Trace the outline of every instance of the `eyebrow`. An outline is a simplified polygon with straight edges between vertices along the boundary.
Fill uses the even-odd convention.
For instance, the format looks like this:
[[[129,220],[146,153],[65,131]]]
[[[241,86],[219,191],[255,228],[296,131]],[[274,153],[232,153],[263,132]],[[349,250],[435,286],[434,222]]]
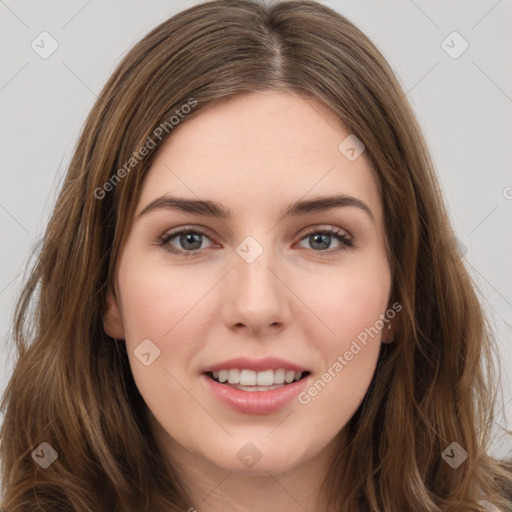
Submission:
[[[218,202],[207,200],[199,200],[177,197],[175,196],[165,195],[155,199],[150,203],[138,214],[138,218],[150,212],[165,209],[170,209],[187,212],[193,214],[226,219],[232,216],[231,211]],[[354,207],[363,211],[375,222],[374,216],[370,208],[362,201],[352,196],[345,195],[341,194],[302,201],[298,201],[291,204],[283,212],[282,217],[298,216],[325,211],[339,207]]]

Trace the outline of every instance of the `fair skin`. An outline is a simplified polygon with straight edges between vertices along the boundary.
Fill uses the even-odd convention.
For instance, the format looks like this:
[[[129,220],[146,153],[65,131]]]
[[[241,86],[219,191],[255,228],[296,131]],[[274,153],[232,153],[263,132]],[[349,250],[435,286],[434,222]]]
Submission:
[[[343,356],[360,333],[374,324],[388,310],[391,280],[385,245],[382,204],[373,172],[365,154],[351,162],[337,148],[350,132],[320,103],[293,93],[269,91],[244,94],[221,102],[182,122],[162,146],[146,177],[133,224],[117,264],[116,295],[109,293],[110,309],[104,324],[108,335],[125,340],[135,382],[150,411],[156,440],[190,490],[198,511],[317,511],[319,490],[337,446],[337,437],[362,402],[375,370],[381,343],[391,337],[387,327],[376,335],[332,377],[332,365]],[[304,387],[306,391],[331,368],[331,380],[305,404],[296,397],[275,411],[259,414],[242,412],[219,400],[204,383],[211,378],[202,373],[207,366],[243,356],[256,360],[272,355],[308,370]],[[231,211],[231,218],[207,216],[164,207],[151,209],[138,216],[149,204],[163,195],[214,201]],[[353,204],[284,218],[281,213],[292,203],[341,194],[354,197],[366,205],[372,214]],[[133,352],[145,338],[160,350],[160,356],[146,367]],[[251,263],[236,250],[247,237],[253,237],[263,252]],[[177,227],[187,227],[189,235],[167,239],[167,245],[158,245],[157,239]],[[322,229],[335,229],[353,244],[349,247],[332,235],[322,235]],[[262,455],[250,468],[237,454]],[[181,253],[177,255],[165,249],[170,246]],[[185,252],[196,252],[196,257],[185,257]],[[208,235],[196,234],[199,227]]]

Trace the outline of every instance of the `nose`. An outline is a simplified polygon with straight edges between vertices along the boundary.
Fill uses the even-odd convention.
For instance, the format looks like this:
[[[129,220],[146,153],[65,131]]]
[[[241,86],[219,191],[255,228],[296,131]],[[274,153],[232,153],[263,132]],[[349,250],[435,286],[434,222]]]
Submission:
[[[245,330],[251,336],[256,337],[274,334],[283,328],[290,318],[290,310],[288,302],[289,292],[280,275],[279,268],[272,250],[267,248],[253,261],[244,259],[237,253],[233,253],[233,268],[227,277],[228,280],[224,289],[223,320],[229,329],[241,331]]]

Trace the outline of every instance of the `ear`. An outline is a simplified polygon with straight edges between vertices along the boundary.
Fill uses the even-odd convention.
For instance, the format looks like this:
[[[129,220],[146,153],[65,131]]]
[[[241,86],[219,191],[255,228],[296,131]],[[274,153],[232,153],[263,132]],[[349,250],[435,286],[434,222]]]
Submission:
[[[107,295],[107,310],[104,315],[103,322],[104,330],[111,338],[120,339],[125,339],[125,332],[119,308],[116,298],[111,287],[109,289]]]

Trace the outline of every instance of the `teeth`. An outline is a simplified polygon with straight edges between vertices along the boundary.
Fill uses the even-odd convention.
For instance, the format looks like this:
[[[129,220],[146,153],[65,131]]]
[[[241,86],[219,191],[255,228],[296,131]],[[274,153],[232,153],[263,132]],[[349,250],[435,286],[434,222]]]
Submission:
[[[271,369],[258,372],[247,369],[226,369],[212,372],[215,379],[222,383],[228,383],[234,385],[240,389],[249,386],[251,391],[256,391],[258,390],[265,391],[284,384],[299,380],[303,376],[302,372],[297,372],[280,368],[276,370]]]
[[[257,372],[256,377],[256,384],[259,386],[270,386],[275,383],[274,382],[274,374],[273,370],[269,370],[261,372]]]
[[[228,382],[231,384],[238,384],[240,381],[240,371],[237,369],[230,369],[228,372]]]
[[[285,377],[285,381],[286,383],[290,383],[294,380],[295,376],[295,372],[292,370],[288,370],[290,371],[286,371]]]
[[[240,378],[239,382],[241,385],[248,386],[255,386],[257,383],[257,372],[250,370],[248,370],[244,369],[240,371]]]
[[[274,382],[277,384],[283,384],[285,380],[285,373],[286,373],[284,369],[279,369],[274,372]]]

